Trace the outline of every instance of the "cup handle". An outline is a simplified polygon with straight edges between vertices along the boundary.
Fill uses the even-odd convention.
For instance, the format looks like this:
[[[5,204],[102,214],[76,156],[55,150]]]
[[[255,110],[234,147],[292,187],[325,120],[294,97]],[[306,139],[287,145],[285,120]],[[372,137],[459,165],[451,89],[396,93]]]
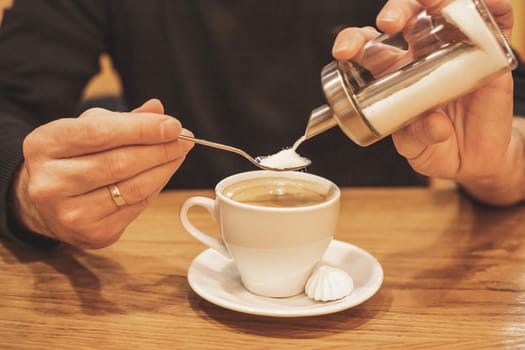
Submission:
[[[209,235],[202,232],[193,225],[188,218],[188,212],[191,207],[196,206],[200,206],[206,209],[215,221],[216,219],[215,200],[207,197],[195,196],[187,199],[182,205],[180,213],[180,218],[182,225],[188,232],[192,236],[207,246],[217,251],[229,259],[232,258],[225,245],[223,240],[212,237]]]

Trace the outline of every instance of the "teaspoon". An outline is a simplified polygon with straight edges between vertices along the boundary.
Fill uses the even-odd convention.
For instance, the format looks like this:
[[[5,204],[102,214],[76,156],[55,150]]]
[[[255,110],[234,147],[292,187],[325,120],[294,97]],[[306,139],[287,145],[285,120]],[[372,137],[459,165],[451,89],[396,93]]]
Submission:
[[[242,156],[248,160],[253,164],[261,169],[265,170],[278,171],[292,171],[299,170],[308,166],[311,162],[305,158],[305,162],[303,164],[299,165],[283,167],[273,167],[262,164],[263,159],[267,157],[261,156],[253,157],[246,152],[238,148],[202,139],[200,139],[180,134],[178,137],[179,139],[196,143],[202,145],[231,152],[235,153]]]

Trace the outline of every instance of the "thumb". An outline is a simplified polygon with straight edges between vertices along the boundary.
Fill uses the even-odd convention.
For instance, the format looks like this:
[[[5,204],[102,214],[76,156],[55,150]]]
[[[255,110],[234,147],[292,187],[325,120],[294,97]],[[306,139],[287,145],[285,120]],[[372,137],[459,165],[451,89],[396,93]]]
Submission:
[[[148,100],[142,105],[132,110],[133,113],[151,113],[164,114],[164,107],[162,103],[159,99],[157,99],[153,98]]]
[[[399,154],[410,160],[414,160],[420,156],[429,147],[443,142],[453,135],[454,129],[451,121],[445,114],[440,111],[434,111],[399,130],[392,135],[395,146]]]

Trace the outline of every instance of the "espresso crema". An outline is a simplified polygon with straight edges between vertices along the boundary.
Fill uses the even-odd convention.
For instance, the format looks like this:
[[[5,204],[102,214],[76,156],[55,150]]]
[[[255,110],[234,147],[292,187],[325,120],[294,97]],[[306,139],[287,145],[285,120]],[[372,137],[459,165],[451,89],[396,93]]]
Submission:
[[[226,186],[222,192],[225,196],[235,201],[252,205],[268,207],[283,208],[287,208],[311,206],[325,202],[334,196],[334,189],[323,184],[305,180],[282,177],[259,177],[245,180]]]

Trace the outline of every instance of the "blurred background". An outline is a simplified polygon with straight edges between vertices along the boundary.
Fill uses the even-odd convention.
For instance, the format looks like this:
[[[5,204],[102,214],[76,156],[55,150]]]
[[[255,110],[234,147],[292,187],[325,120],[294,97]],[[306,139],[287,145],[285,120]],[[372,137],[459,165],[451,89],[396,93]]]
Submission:
[[[120,81],[118,75],[113,68],[111,64],[111,60],[106,55],[102,55],[100,61],[100,73],[95,76],[87,85],[84,92],[85,98],[95,98],[99,96],[103,96],[119,94],[121,90]],[[513,33],[511,40],[512,44],[523,60],[525,59],[525,0],[512,0],[514,8],[514,21],[515,21]],[[15,0],[0,0],[0,23],[2,19],[3,10],[11,5]]]

